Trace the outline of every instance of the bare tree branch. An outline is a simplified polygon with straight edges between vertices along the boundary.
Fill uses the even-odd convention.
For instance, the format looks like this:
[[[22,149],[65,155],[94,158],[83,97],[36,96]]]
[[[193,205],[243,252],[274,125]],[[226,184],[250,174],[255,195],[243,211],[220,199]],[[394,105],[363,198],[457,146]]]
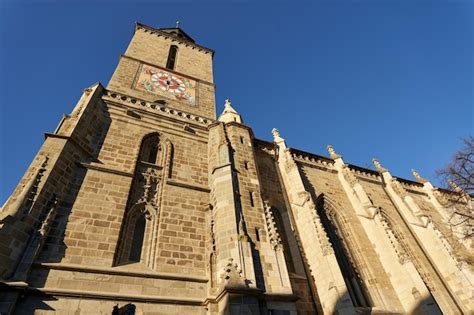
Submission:
[[[441,178],[443,183],[450,192],[447,197],[448,202],[444,206],[452,211],[449,223],[453,227],[457,227],[462,226],[465,233],[464,237],[470,238],[474,236],[474,200],[473,196],[474,192],[474,137],[471,136],[463,140],[465,146],[454,154],[450,163],[445,167],[437,171],[438,176]]]

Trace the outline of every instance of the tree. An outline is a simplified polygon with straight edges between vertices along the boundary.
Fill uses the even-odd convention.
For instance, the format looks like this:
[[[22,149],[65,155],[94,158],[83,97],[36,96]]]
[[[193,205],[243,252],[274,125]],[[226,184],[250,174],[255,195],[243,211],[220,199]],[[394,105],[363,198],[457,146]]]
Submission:
[[[464,237],[471,238],[474,236],[474,203],[473,199],[474,189],[474,137],[471,136],[463,140],[464,144],[463,148],[454,154],[450,163],[444,168],[437,171],[443,182],[448,187],[449,193],[444,194],[444,205],[451,210],[451,215],[449,221],[453,228],[464,233]]]

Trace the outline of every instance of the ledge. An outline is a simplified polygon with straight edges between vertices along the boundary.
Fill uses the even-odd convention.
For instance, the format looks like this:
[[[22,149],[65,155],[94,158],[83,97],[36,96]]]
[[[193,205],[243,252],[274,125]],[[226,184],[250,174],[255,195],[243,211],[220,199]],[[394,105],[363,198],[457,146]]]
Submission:
[[[189,184],[184,182],[178,181],[174,179],[167,179],[166,182],[168,184],[174,186],[185,188],[189,189],[196,190],[209,193],[211,192],[210,188],[207,187],[202,185],[193,184]]]
[[[115,169],[109,167],[96,164],[90,164],[82,162],[78,162],[78,165],[83,167],[87,169],[90,169],[105,172],[128,177],[133,177],[133,173],[131,173]]]
[[[67,289],[47,288],[28,287],[27,291],[34,293],[46,294],[58,296],[76,297],[83,298],[124,301],[139,302],[147,302],[165,304],[194,305],[199,306],[203,306],[203,300],[198,298],[191,298],[172,296],[156,296],[132,294],[108,293],[93,291],[87,291]]]
[[[125,276],[160,279],[182,281],[196,282],[201,283],[207,283],[208,281],[207,277],[187,275],[185,274],[170,273],[141,271],[126,269],[122,267],[88,267],[81,265],[76,264],[58,263],[35,263],[34,266],[40,268],[57,270],[74,271],[79,272],[92,273],[114,275],[120,275]]]
[[[103,100],[123,106],[131,107],[145,113],[150,113],[178,121],[184,121],[199,129],[207,130],[208,125],[215,121],[214,119],[205,117],[179,110],[154,102],[147,101],[136,97],[128,96],[118,92],[107,90],[102,97]]]
[[[87,156],[92,157],[93,155],[92,153],[77,142],[73,137],[69,136],[52,133],[46,133],[44,134],[45,140],[48,138],[54,138],[66,140],[67,143],[69,141],[79,148],[84,152],[85,152]]]

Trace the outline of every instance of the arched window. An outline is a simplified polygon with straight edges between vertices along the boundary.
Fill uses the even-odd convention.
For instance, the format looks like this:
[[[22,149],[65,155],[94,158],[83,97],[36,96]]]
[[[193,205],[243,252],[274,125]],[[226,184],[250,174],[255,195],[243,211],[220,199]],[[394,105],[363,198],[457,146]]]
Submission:
[[[129,259],[130,262],[140,262],[145,232],[146,220],[144,216],[140,215],[136,220],[132,238]]]
[[[342,229],[336,213],[327,213],[324,203],[324,198],[319,198],[318,202],[317,211],[330,242],[334,250],[335,256],[347,287],[352,301],[355,306],[370,306],[369,300],[367,297],[365,289],[350,259],[349,254],[349,250],[342,238]]]
[[[178,47],[174,45],[173,44],[170,48],[166,66],[167,69],[174,70],[176,62]]]
[[[157,197],[160,180],[161,162],[163,158],[161,153],[160,136],[156,131],[145,136],[142,140],[137,158],[135,171],[129,193],[126,212],[124,216],[116,253],[114,260],[116,265],[139,263],[145,264],[149,267],[153,265],[154,261],[150,255],[151,249],[155,243],[151,236],[157,225],[155,220],[158,209],[157,202]]]
[[[159,144],[159,138],[158,134],[152,134],[144,139],[142,143],[141,148],[139,159],[139,160],[143,162],[147,162],[153,164],[157,164],[157,160],[159,149],[160,151]]]

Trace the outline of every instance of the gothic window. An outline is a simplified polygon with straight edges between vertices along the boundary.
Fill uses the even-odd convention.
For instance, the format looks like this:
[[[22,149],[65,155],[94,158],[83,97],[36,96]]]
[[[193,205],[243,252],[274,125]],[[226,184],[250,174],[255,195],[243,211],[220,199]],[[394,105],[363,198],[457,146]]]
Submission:
[[[369,306],[368,299],[366,295],[365,289],[349,255],[350,253],[346,245],[347,245],[342,238],[343,233],[339,219],[336,213],[326,213],[328,212],[324,205],[324,199],[319,199],[317,210],[324,228],[327,234],[334,251],[337,261],[350,295],[352,301],[355,306]]]
[[[159,150],[160,149],[159,144],[159,136],[156,134],[152,134],[144,139],[142,143],[141,150],[140,149],[139,161],[147,162],[152,164],[156,164],[158,163],[157,159]]]
[[[174,70],[176,62],[178,47],[174,45],[173,44],[170,48],[166,66],[167,69]]]
[[[144,264],[150,267],[154,265],[154,258],[151,256],[152,250],[156,245],[152,236],[157,227],[157,214],[159,213],[158,200],[158,192],[160,185],[163,168],[162,163],[164,160],[160,144],[160,135],[156,132],[143,137],[138,155],[134,174],[129,194],[127,207],[120,236],[115,259],[115,263],[119,265],[137,263]]]
[[[157,153],[158,153],[158,149],[157,145],[153,145],[155,146],[151,146],[148,157],[148,162],[154,164],[156,163]]]
[[[146,221],[145,217],[141,214],[137,219],[135,223],[135,225],[131,242],[131,247],[130,251],[129,260],[131,262],[139,262],[141,257],[145,231]]]

